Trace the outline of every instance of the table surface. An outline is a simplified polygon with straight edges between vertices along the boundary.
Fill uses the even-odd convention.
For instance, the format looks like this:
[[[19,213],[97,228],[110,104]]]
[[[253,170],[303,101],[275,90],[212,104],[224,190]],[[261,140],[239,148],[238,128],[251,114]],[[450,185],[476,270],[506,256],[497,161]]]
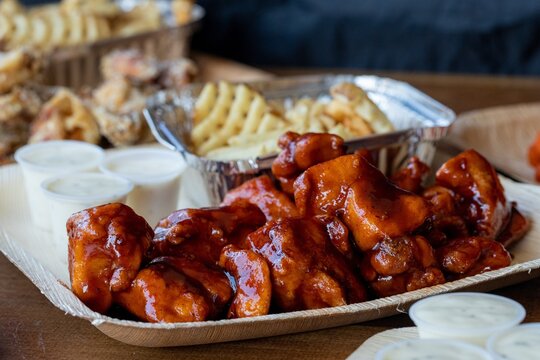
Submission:
[[[406,314],[360,324],[299,334],[220,344],[170,348],[146,348],[130,346],[111,339],[104,335],[87,321],[66,315],[49,303],[36,287],[4,257],[0,255],[0,359],[122,359],[163,359],[167,358],[190,359],[277,359],[288,358],[331,359],[344,359],[368,338],[381,331],[397,327],[412,326]],[[421,74],[385,73],[384,75],[408,82],[453,109],[458,113],[484,107],[540,101],[540,79],[499,77]],[[515,299],[527,308],[527,322],[540,321],[540,304],[538,293],[540,286],[540,278],[493,292]],[[273,69],[274,74],[285,75],[320,73],[322,71],[299,69]],[[262,75],[255,70],[254,76]],[[339,72],[352,72],[349,70],[340,70]]]

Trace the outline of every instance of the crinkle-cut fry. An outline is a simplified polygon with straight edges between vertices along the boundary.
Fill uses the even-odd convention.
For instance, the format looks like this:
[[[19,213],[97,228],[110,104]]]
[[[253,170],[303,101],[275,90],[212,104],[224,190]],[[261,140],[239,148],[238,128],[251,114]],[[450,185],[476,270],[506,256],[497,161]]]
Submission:
[[[209,115],[216,101],[218,93],[218,89],[216,83],[206,83],[198,97],[194,107],[194,113],[193,117],[194,121],[194,125],[198,124]]]
[[[192,135],[192,140],[196,147],[198,147],[210,137],[215,135],[217,129],[223,125],[230,108],[234,95],[234,88],[231,84],[224,82],[220,82],[219,84],[217,100],[208,117],[193,128]]]
[[[30,23],[31,21],[33,31],[32,32],[30,42],[33,46],[40,48],[44,47],[45,44],[47,44],[49,36],[49,28],[47,22],[40,16],[34,15],[36,16],[30,16]]]
[[[11,38],[10,45],[13,49],[21,44],[27,43],[31,36],[32,29],[31,24],[29,20],[26,15],[21,14],[17,14],[13,16],[13,20],[14,30]]]
[[[47,19],[50,30],[51,28],[50,41],[50,45],[55,46],[61,45],[65,44],[67,31],[67,26],[65,18],[57,11],[52,10],[47,13],[45,18]]]
[[[286,128],[285,123],[282,119],[282,118],[270,112],[266,112],[261,120],[258,128],[256,133],[259,134],[263,134],[269,131],[277,129],[284,129]]]
[[[92,42],[96,41],[100,39],[99,27],[97,18],[93,15],[88,15],[84,17],[85,25],[85,40],[88,42]]]
[[[198,147],[201,154],[205,154],[212,149],[217,148],[226,144],[228,139],[236,133],[242,128],[244,120],[244,114],[248,111],[252,96],[251,91],[246,85],[239,85],[235,87],[235,92],[233,101],[226,119],[222,127],[202,144]]]
[[[267,109],[267,105],[264,99],[260,94],[256,93],[250,106],[247,116],[240,134],[244,135],[251,134],[257,131],[260,121],[264,113]]]
[[[111,29],[109,22],[104,18],[100,17],[96,17],[97,22],[98,26],[99,39],[108,38],[110,37],[112,32]]]
[[[252,158],[276,153],[279,150],[277,146],[277,138],[275,139],[268,139],[259,143],[251,143],[235,146],[226,146],[214,149],[206,154],[206,158],[217,160],[230,160]]]
[[[84,20],[82,15],[78,12],[74,11],[71,11],[65,15],[68,20],[68,28],[69,30],[67,36],[67,44],[73,45],[82,43],[84,40]]]
[[[355,113],[354,111],[348,104],[334,99],[326,106],[325,113],[333,118],[338,122],[343,123],[345,127],[358,136],[363,136],[368,135],[374,132],[364,118]]]
[[[245,135],[241,134],[233,136],[228,139],[227,144],[231,146],[241,146],[245,144],[258,143],[269,140],[277,142],[278,138],[283,134],[284,130],[282,129],[278,129],[262,134],[249,134]]]
[[[10,41],[13,31],[13,24],[11,18],[1,13],[0,14],[0,42],[3,42],[7,43]]]

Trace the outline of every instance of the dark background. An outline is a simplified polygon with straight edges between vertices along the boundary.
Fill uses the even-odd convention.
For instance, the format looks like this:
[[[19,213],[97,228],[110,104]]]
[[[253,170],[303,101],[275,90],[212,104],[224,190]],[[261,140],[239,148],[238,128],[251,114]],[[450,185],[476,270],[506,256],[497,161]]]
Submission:
[[[535,0],[249,0],[198,0],[207,11],[202,29],[195,35],[193,48],[257,66],[284,67],[345,67],[374,70],[393,70],[509,74],[540,74],[540,1]]]

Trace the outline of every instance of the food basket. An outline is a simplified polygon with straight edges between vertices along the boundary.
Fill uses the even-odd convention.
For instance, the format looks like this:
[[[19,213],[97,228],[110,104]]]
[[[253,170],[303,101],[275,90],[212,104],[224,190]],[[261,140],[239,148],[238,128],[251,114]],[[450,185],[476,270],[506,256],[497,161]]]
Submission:
[[[109,38],[92,43],[59,48],[46,55],[44,61],[44,75],[42,81],[45,85],[65,86],[77,89],[83,86],[96,86],[101,80],[101,75],[99,69],[101,57],[114,50],[132,48],[141,50],[145,55],[158,58],[162,60],[173,59],[187,56],[189,51],[191,36],[199,25],[206,12],[203,8],[195,4],[192,10],[191,19],[189,23],[181,25],[174,24],[170,7],[170,1],[157,1],[164,24],[160,29],[124,37]],[[116,3],[123,9],[128,9],[134,6],[135,2],[131,0],[117,0]]]
[[[250,83],[253,88],[259,91],[271,102],[279,102],[286,109],[292,106],[294,101],[302,97],[320,98],[329,97],[329,87],[342,82],[352,82],[365,90],[370,98],[387,115],[397,131],[384,134],[373,135],[346,142],[349,152],[362,148],[369,149],[378,166],[384,173],[389,174],[402,167],[411,156],[416,156],[425,163],[430,164],[435,152],[435,143],[446,135],[455,118],[454,112],[406,83],[375,76],[334,75],[290,77]],[[185,192],[184,196],[197,193],[197,198],[189,198],[187,202],[201,206],[209,206],[218,205],[228,191],[249,179],[264,173],[268,173],[276,155],[230,161],[218,161],[199,157],[190,150],[190,133],[192,126],[194,104],[204,84],[195,84],[177,92],[162,92],[150,99],[144,112],[145,117],[156,139],[164,145],[181,153],[192,169],[184,177],[184,187],[192,187],[193,191]]]

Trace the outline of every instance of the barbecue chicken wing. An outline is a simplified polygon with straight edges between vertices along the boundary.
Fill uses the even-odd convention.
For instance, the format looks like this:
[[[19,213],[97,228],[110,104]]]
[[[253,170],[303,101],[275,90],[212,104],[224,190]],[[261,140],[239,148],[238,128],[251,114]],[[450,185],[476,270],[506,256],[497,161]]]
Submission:
[[[453,277],[458,278],[475,275],[480,273],[505,267],[511,265],[511,256],[502,244],[484,237],[466,237],[452,240],[446,245],[437,249],[437,258],[443,269]]]
[[[393,238],[409,234],[425,222],[429,214],[429,208],[426,201],[421,197],[401,189],[397,187],[392,183],[376,168],[362,157],[361,166],[362,170],[359,177],[349,186],[344,206],[343,219],[353,236],[358,247],[363,251],[370,250],[380,241],[386,238]]]
[[[474,150],[467,150],[444,163],[435,175],[437,184],[448,188],[460,197],[460,212],[475,235],[494,239],[500,233],[509,220],[511,212],[511,206],[506,200],[503,188],[492,165],[487,160]]]
[[[414,155],[409,161],[406,167],[398,171],[392,175],[391,179],[394,184],[402,189],[415,193],[419,193],[423,190],[422,186],[422,182],[425,177],[429,171],[429,167],[421,161]]]
[[[266,259],[270,267],[272,282],[273,299],[281,310],[287,311],[318,308],[343,305],[366,300],[366,291],[355,275],[351,266],[343,255],[333,245],[326,230],[326,226],[315,218],[293,219],[289,218],[271,221],[247,237],[253,251]]]
[[[434,251],[427,239],[421,236],[405,236],[393,238],[386,238],[380,241],[373,249],[366,252],[360,266],[363,278],[367,281],[378,296],[383,297],[444,283],[445,279],[437,263]]]
[[[233,245],[229,245],[222,249],[220,264],[234,279],[236,292],[228,313],[228,318],[236,318],[256,316],[268,314],[270,308],[271,298],[271,284],[270,271],[267,262],[263,257],[252,251],[241,249]]]
[[[155,234],[152,244],[151,256],[188,256],[210,266],[214,266],[218,264],[223,247],[231,243],[243,247],[243,242],[247,235],[265,223],[265,216],[257,207],[248,204],[215,208],[191,209],[177,210],[159,222],[155,230]]]
[[[507,248],[523,238],[530,228],[531,222],[517,209],[515,201],[512,204],[512,211],[510,220],[508,224],[505,229],[501,232],[497,239],[505,248]]]
[[[281,185],[282,190],[289,195],[293,195],[294,191],[293,185],[295,180],[302,172],[310,167],[319,163],[334,159],[345,154],[344,140],[340,137],[335,135],[323,133],[309,133],[302,135],[292,132],[287,132],[279,138],[278,145],[282,150],[272,165],[272,172],[279,181]]]
[[[268,176],[264,175],[248,181],[227,193],[221,205],[224,206],[249,203],[259,208],[264,214],[267,220],[298,216],[298,211],[294,203],[283,193],[276,189],[271,179]]]
[[[184,273],[169,263],[157,259],[139,272],[129,288],[123,292],[115,293],[114,301],[142,320],[150,322],[180,322],[203,321],[212,316],[212,303],[205,294],[204,290],[191,281]]]
[[[131,282],[136,276],[153,236],[153,231],[143,218],[138,216],[130,207],[117,203],[100,206],[81,211],[72,215],[67,222],[67,230],[69,239],[68,256],[71,285],[73,292],[91,309],[102,313],[106,312],[112,304],[112,294],[129,288]]]

